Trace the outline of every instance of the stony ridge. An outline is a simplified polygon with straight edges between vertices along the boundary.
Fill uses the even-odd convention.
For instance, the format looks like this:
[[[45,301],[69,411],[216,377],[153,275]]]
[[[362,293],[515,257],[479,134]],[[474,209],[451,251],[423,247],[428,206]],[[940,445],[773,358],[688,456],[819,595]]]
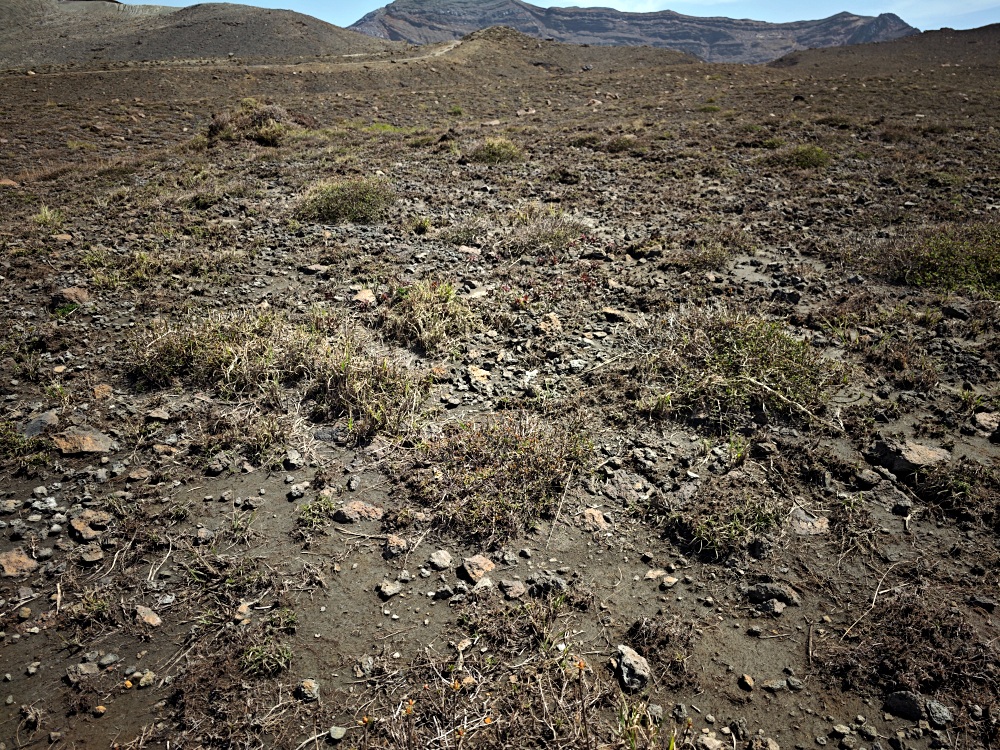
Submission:
[[[894,14],[885,14],[875,17],[842,13],[820,20],[775,24],[751,20],[691,17],[669,11],[645,13],[627,13],[608,8],[542,8],[517,0],[398,0],[365,16],[349,28],[377,38],[421,44],[453,40],[480,29],[496,25],[508,26],[530,35],[579,44],[612,45],[646,45],[669,48],[693,54],[709,62],[750,63],[768,62],[798,49],[887,41],[919,32]]]
[[[78,0],[67,2],[52,0],[5,0],[0,9],[0,68],[112,61],[162,60],[196,58],[261,58],[353,54],[377,51],[385,47],[384,43],[299,13],[226,3],[210,3],[181,8],[158,6],[129,6],[103,0]]]

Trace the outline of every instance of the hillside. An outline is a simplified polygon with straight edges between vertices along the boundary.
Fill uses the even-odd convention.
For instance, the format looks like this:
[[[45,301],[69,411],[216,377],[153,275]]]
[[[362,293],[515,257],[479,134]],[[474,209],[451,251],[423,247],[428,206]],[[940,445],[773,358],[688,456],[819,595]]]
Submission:
[[[821,20],[776,24],[759,21],[685,16],[671,11],[644,13],[627,13],[608,8],[542,8],[517,0],[397,0],[367,15],[349,27],[376,38],[420,44],[453,40],[485,27],[503,25],[536,36],[577,44],[648,46],[666,47],[695,55],[709,62],[751,63],[767,62],[798,49],[839,46],[891,40],[918,32],[892,13],[873,17],[842,13]]]
[[[128,61],[226,57],[255,58],[353,54],[377,51],[386,47],[385,43],[332,25],[306,15],[288,11],[263,9],[245,5],[209,3],[179,9],[161,6],[132,6],[98,0],[80,0],[65,2],[54,0],[5,0],[0,9],[0,67],[16,67],[103,61]]]

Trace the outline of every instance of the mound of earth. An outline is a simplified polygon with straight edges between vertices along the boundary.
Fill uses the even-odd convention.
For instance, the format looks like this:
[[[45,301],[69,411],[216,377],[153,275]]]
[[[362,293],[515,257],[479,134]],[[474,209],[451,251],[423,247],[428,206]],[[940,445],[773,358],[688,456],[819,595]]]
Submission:
[[[480,29],[496,25],[508,26],[528,34],[578,44],[621,45],[648,45],[684,51],[711,62],[757,63],[769,61],[796,49],[837,46],[890,40],[918,32],[896,15],[889,13],[875,17],[840,13],[825,19],[781,24],[716,17],[708,18],[688,16],[669,11],[642,13],[627,13],[608,8],[542,8],[517,0],[441,0],[437,2],[418,0],[398,0],[368,14],[350,27],[377,38],[421,44],[453,40]]]
[[[243,59],[370,53],[386,49],[387,44],[299,13],[226,3],[211,3],[182,8],[122,4],[100,0],[14,0],[0,7],[0,67],[19,67],[105,61],[129,61],[237,57]]]

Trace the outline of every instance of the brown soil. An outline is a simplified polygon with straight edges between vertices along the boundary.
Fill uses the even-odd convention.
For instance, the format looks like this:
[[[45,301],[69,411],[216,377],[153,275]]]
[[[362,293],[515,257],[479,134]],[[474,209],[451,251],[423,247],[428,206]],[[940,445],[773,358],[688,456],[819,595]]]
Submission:
[[[226,60],[43,68],[0,75],[0,162],[0,459],[6,480],[0,490],[0,673],[0,741],[11,747],[318,747],[345,729],[341,747],[635,747],[870,748],[995,748],[1000,728],[997,640],[1000,404],[996,57],[969,59],[967,40],[996,49],[995,31],[946,34],[802,57],[788,67],[708,66],[662,50],[564,47],[493,29],[455,45],[344,61],[238,64]],[[324,222],[302,207],[324,185],[362,178],[390,208],[371,224]],[[625,692],[615,671],[621,645],[648,659],[651,680]]]

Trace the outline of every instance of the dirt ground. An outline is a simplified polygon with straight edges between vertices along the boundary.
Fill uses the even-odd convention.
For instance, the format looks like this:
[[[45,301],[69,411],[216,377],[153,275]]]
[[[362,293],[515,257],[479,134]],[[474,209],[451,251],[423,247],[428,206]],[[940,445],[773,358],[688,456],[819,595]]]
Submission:
[[[665,50],[567,47],[492,29],[455,44],[386,57],[258,63],[230,59],[23,69],[0,73],[0,447],[0,747],[696,748],[990,748],[1000,741],[1000,669],[996,643],[1000,548],[1000,155],[997,32],[936,33],[885,45],[800,53],[771,66],[704,65]]]

